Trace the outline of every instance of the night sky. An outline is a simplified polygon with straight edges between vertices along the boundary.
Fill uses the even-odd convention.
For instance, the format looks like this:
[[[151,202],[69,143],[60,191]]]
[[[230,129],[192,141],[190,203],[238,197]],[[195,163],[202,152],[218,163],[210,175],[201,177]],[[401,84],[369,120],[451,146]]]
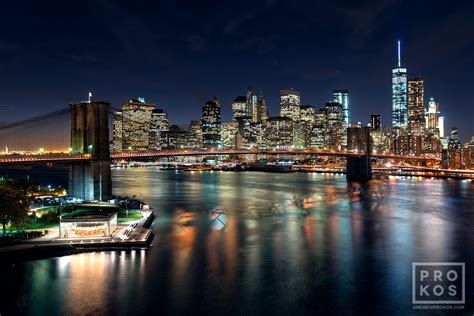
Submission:
[[[391,98],[391,68],[396,65],[396,40],[402,40],[402,65],[407,67],[409,76],[422,76],[425,81],[425,100],[434,95],[440,102],[441,112],[445,116],[446,134],[453,125],[459,128],[464,142],[474,134],[473,116],[474,32],[474,1],[307,1],[169,1],[161,3],[149,1],[99,1],[2,1],[0,14],[0,121],[11,121],[63,108],[71,102],[86,99],[88,91],[92,91],[94,99],[108,100],[116,107],[129,98],[141,96],[167,110],[172,123],[183,124],[200,117],[202,103],[216,95],[223,103],[223,120],[229,120],[231,103],[235,96],[244,94],[250,83],[256,91],[262,90],[272,115],[277,115],[279,90],[292,87],[302,92],[302,104],[310,104],[319,109],[329,100],[333,89],[350,89],[352,120],[367,123],[370,113],[380,113],[384,124],[390,124]]]

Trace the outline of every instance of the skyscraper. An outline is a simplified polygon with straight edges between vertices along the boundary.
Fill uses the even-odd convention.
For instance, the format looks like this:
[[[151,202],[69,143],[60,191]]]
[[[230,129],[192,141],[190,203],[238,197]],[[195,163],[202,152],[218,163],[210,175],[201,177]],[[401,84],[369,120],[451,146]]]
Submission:
[[[257,99],[257,123],[261,123],[263,126],[267,126],[266,125],[269,115],[267,108],[265,99],[264,99],[262,94],[260,94],[260,95]]]
[[[328,102],[325,107],[326,111],[326,133],[325,144],[328,149],[337,150],[341,150],[343,143],[343,136],[344,132],[343,125],[343,114],[342,105],[337,102]]]
[[[162,149],[163,142],[161,140],[161,133],[169,130],[169,123],[167,114],[166,110],[162,109],[154,109],[152,112],[151,124],[150,129],[150,142],[149,146],[150,150],[157,150]]]
[[[426,125],[425,121],[424,104],[424,83],[421,77],[408,78],[408,130],[409,134],[417,137],[422,136]]]
[[[123,132],[122,115],[123,115],[122,111],[116,111],[116,112],[113,119],[113,140],[112,151],[117,152],[119,152],[123,150],[122,140]]]
[[[371,114],[370,119],[370,126],[372,130],[375,130],[380,131],[381,129],[381,118],[380,114]]]
[[[407,127],[408,119],[407,89],[407,69],[402,67],[401,66],[401,62],[400,41],[398,41],[398,65],[392,71],[392,123],[393,127],[397,128],[401,128],[405,129]]]
[[[425,129],[426,125],[425,121],[424,98],[424,86],[423,79],[420,77],[408,78],[408,127],[407,129],[410,140],[409,141],[409,153],[415,155],[421,155],[423,146],[423,140],[425,133]]]
[[[212,100],[206,102],[202,109],[202,115],[201,122],[202,126],[203,144],[203,149],[217,149],[221,147],[221,109],[220,102],[215,98]]]
[[[286,148],[284,149],[292,148],[293,144],[293,120],[287,117],[283,117],[269,117],[267,126],[265,129],[264,136],[266,143],[266,147],[270,149],[277,148]]]
[[[236,118],[249,116],[249,114],[247,111],[247,100],[246,96],[237,96],[232,103],[232,120],[236,120],[238,119]]]
[[[440,137],[445,137],[444,121],[444,117],[440,116],[439,118],[439,122],[438,124],[440,133]]]
[[[429,131],[434,133],[438,135],[438,137],[440,132],[439,129],[439,120],[440,116],[439,107],[439,103],[433,98],[435,97],[430,97],[430,98],[426,115],[426,126]]]
[[[238,122],[234,121],[230,121],[228,122],[224,122],[222,123],[221,134],[221,139],[223,148],[230,148],[234,149],[237,148],[237,144],[238,132],[239,125]]]
[[[257,97],[254,92],[251,86],[249,86],[247,91],[246,100],[246,116],[248,116],[252,118],[252,122],[257,122]]]
[[[121,114],[122,122],[121,126],[122,128],[122,150],[148,150],[150,145],[149,138],[153,110],[155,110],[155,105],[150,103],[145,102],[145,98],[139,98],[137,99],[132,99],[122,104],[122,116]]]
[[[187,148],[192,149],[202,149],[202,133],[201,122],[197,120],[192,120],[189,125],[188,129],[187,140]]]
[[[343,119],[344,127],[346,128],[350,126],[350,120],[349,99],[349,91],[347,90],[334,90],[333,93],[333,102],[336,102],[341,104],[342,105],[343,115]]]
[[[304,129],[304,147],[306,148],[310,148],[311,146],[311,136],[315,123],[315,109],[313,106],[309,105],[305,105],[300,107],[300,122],[303,123]]]
[[[462,145],[461,145],[459,132],[457,128],[453,127],[450,134],[448,143],[447,158],[447,165],[449,169],[463,169],[462,149]]]
[[[325,146],[326,124],[327,126],[326,117],[326,110],[327,109],[323,108],[318,110],[315,114],[315,124],[313,130],[312,128],[311,137],[311,148],[324,148]]]
[[[292,89],[287,90],[280,90],[280,114],[282,117],[286,117],[298,122],[300,114],[300,105],[301,99],[300,92]]]

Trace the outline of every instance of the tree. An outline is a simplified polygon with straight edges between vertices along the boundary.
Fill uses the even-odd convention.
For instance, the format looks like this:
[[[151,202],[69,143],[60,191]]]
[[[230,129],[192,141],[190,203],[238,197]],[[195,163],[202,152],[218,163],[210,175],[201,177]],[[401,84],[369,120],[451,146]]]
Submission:
[[[3,232],[3,236],[7,235],[6,234],[6,227],[9,223],[12,224],[17,224],[23,221],[27,216],[27,212],[29,207],[28,202],[27,193],[27,189],[23,182],[19,182],[10,180],[5,180],[0,183],[0,223],[2,224]]]

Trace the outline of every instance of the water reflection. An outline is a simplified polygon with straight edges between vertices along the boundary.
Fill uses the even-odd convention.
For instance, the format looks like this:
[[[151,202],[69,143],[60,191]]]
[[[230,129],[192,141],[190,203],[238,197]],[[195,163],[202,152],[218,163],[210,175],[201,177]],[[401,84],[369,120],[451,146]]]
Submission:
[[[141,195],[159,212],[153,231],[156,236],[152,246],[147,252],[119,252],[88,254],[34,262],[10,268],[11,275],[1,277],[9,281],[21,281],[24,286],[16,292],[24,298],[23,308],[40,305],[46,309],[57,305],[64,313],[99,313],[107,308],[113,313],[124,313],[133,309],[133,313],[204,313],[211,314],[234,313],[244,314],[267,313],[281,314],[310,312],[350,314],[411,313],[411,265],[413,261],[465,261],[469,272],[474,242],[473,215],[473,184],[468,182],[392,178],[372,181],[367,184],[348,184],[343,176],[311,174],[231,173],[207,173],[167,172],[149,168],[114,170],[115,195]],[[474,280],[468,273],[469,282]]]

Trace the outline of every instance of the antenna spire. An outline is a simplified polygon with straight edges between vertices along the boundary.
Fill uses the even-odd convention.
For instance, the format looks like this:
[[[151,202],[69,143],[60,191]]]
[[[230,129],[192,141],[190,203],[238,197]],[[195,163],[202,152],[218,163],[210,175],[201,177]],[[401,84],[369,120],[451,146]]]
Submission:
[[[399,39],[397,43],[398,43],[398,67],[401,67],[401,43]]]

